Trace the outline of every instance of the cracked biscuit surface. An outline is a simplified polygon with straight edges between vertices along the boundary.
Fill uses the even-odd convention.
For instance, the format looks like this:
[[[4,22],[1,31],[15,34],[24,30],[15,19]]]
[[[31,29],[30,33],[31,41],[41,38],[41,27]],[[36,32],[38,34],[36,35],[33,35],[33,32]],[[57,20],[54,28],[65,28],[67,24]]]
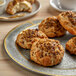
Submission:
[[[45,33],[48,37],[59,37],[65,34],[66,30],[61,26],[56,16],[52,16],[54,17],[49,17],[45,19],[41,22],[39,26],[39,30],[40,30]]]
[[[61,25],[69,32],[74,35],[76,35],[76,14],[74,12],[70,11],[66,12],[61,12],[63,13],[59,14],[58,19]]]
[[[76,55],[76,37],[75,37],[71,38],[71,39],[67,41],[66,45],[66,49],[71,53],[69,54],[73,54]]]
[[[48,38],[43,32],[38,30],[39,29],[28,29],[23,31],[19,34],[18,35],[16,41],[17,44],[23,48],[28,49],[30,49],[33,43],[34,42],[38,40],[39,39]]]
[[[24,0],[12,0],[14,1],[10,1],[7,6],[6,11],[8,14],[14,15],[15,13],[22,12],[26,12],[24,11],[29,12],[33,11],[32,10],[32,6],[28,1]]]
[[[56,65],[60,63],[64,55],[64,48],[63,47],[58,40],[50,39],[41,39],[33,43],[30,53],[30,56],[31,60],[43,66],[51,66]]]

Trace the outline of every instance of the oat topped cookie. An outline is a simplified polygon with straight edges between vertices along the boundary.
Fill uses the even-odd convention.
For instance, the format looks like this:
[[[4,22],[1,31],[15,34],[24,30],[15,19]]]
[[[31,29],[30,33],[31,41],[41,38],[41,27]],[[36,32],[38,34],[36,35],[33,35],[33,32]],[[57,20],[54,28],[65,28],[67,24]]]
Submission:
[[[41,39],[33,43],[30,53],[30,56],[31,60],[32,60],[37,63],[43,66],[51,66],[56,65],[60,63],[64,55],[64,48],[63,47],[58,40],[50,39]]]
[[[70,11],[66,12],[61,12],[63,13],[59,14],[58,19],[61,25],[69,32],[74,35],[76,35],[76,14],[74,12]]]
[[[6,11],[7,13],[13,15],[19,12],[26,12],[24,11],[28,12],[32,12],[32,6],[28,1],[22,0],[12,0],[14,1],[10,1],[7,6]]]
[[[71,38],[68,42],[67,40],[66,46],[66,49],[71,53],[69,54],[73,54],[76,55],[76,37]]]
[[[38,40],[39,39],[48,38],[43,32],[38,30],[39,29],[28,29],[23,31],[19,34],[18,35],[16,41],[17,44],[23,48],[28,49],[30,49],[32,45],[32,43]]]
[[[54,17],[49,17],[43,20],[40,24],[38,28],[40,28],[38,29],[45,33],[48,37],[58,37],[64,35],[66,31],[61,25],[58,20],[56,16],[52,16]]]

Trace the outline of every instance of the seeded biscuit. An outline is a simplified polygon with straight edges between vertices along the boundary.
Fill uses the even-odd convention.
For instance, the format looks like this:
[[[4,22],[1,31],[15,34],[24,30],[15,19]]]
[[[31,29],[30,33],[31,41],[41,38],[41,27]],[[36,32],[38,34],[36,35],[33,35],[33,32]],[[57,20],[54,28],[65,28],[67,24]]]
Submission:
[[[73,54],[76,55],[76,37],[71,38],[68,42],[67,40],[66,46],[66,49],[71,53],[69,54]]]
[[[6,11],[8,14],[13,15],[19,12],[32,12],[32,7],[31,3],[27,2],[29,1],[21,0],[12,0],[14,1],[10,1],[7,6]]]
[[[43,66],[51,66],[56,65],[60,63],[64,55],[64,49],[58,40],[50,39],[39,39],[39,40],[33,43],[30,53],[31,60]]]
[[[61,12],[63,13],[59,14],[58,19],[61,25],[69,32],[74,35],[76,35],[76,14],[71,11],[67,11],[69,12]]]
[[[49,17],[45,19],[41,22],[39,26],[39,30],[40,30],[45,33],[48,37],[59,37],[65,34],[66,30],[61,26],[56,16],[52,16],[54,17]]]
[[[32,45],[32,43],[36,41],[41,38],[41,39],[46,38],[48,38],[43,32],[38,30],[39,29],[30,29],[22,31],[22,32],[17,36],[16,43],[23,48],[28,49],[30,49]]]

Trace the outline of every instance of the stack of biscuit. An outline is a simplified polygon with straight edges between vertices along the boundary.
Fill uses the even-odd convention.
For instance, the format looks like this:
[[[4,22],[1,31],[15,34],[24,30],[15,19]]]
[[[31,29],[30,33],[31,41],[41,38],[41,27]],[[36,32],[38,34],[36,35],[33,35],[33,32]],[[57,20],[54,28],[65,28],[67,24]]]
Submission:
[[[28,29],[23,31],[17,36],[16,43],[20,46],[25,49],[31,49],[30,54],[30,59],[38,64],[42,65],[43,66],[53,66],[58,64],[62,61],[64,54],[64,49],[63,47],[58,40],[50,39],[49,40],[49,36],[50,38],[54,37],[58,37],[62,36],[66,34],[66,30],[67,31],[72,34],[75,35],[76,35],[76,20],[75,22],[76,18],[75,13],[74,13],[70,11],[66,12],[63,12],[61,13],[57,16],[50,17],[45,19],[39,24],[38,29]],[[69,50],[69,51],[71,54],[75,54],[76,56],[76,37],[75,37],[71,39],[66,43],[66,49]]]

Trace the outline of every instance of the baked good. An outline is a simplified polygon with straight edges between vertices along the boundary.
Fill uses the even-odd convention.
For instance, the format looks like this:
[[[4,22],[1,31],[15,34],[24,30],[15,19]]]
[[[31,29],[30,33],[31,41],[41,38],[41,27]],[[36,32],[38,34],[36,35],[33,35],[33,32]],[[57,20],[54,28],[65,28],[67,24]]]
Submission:
[[[61,25],[69,32],[74,35],[76,35],[76,14],[74,12],[70,11],[66,12],[61,12],[63,13],[59,14],[58,19]]]
[[[41,39],[46,38],[48,38],[43,32],[38,30],[39,29],[28,29],[23,31],[19,34],[18,35],[16,41],[17,44],[23,48],[28,49],[30,49],[32,45],[32,43],[36,41],[41,38]]]
[[[73,54],[76,55],[76,37],[71,38],[68,42],[67,40],[66,46],[66,49],[71,53],[69,54]]]
[[[6,11],[8,14],[14,15],[15,13],[24,11],[25,13],[25,11],[28,12],[32,12],[32,5],[28,2],[24,0],[12,0],[14,1],[10,1],[7,6]]]
[[[45,33],[48,37],[58,37],[64,35],[66,31],[60,24],[56,16],[52,16],[54,17],[49,17],[45,19],[41,22],[39,26],[39,30],[40,30]]]
[[[25,0],[31,3],[32,4],[36,3],[35,2],[35,0]]]
[[[50,39],[39,39],[38,41],[34,42],[31,48],[30,55],[31,60],[39,64],[39,65],[46,66],[51,66],[56,65],[60,63],[64,55],[64,49],[58,40]]]

